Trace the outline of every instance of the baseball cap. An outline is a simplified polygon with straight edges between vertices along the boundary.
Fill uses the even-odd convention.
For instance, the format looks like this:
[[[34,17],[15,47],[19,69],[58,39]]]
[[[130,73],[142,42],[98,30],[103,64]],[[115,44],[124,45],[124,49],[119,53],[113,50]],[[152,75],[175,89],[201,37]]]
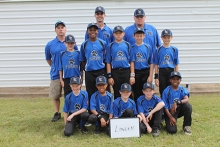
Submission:
[[[145,34],[145,33],[143,28],[139,28],[137,27],[134,32],[135,35],[137,32],[141,32]]]
[[[105,76],[98,76],[96,79],[96,85],[103,84],[107,84],[107,80]]]
[[[179,77],[181,79],[182,78],[180,72],[174,71],[170,74],[170,78],[173,78],[175,76]]]
[[[70,84],[76,84],[80,85],[81,83],[81,81],[79,77],[72,77],[70,80]]]
[[[87,30],[92,27],[96,27],[98,30],[98,27],[96,23],[89,23],[87,27]]]
[[[121,85],[120,91],[127,91],[131,92],[132,90],[131,85],[127,83],[125,83]]]
[[[145,84],[144,82],[143,89],[144,90],[147,88],[152,88],[150,89],[154,90],[154,85],[152,83],[148,82],[146,82]]]
[[[141,8],[139,8],[134,11],[134,16],[145,16],[145,13],[143,9]]]
[[[162,31],[161,35],[162,37],[167,36],[172,36],[172,31],[168,29],[166,29]]]
[[[124,30],[122,26],[118,25],[119,26],[115,26],[113,30],[113,34],[114,33],[118,31],[124,32]]]
[[[55,24],[55,28],[60,24],[61,24],[65,27],[66,26],[64,22],[60,20],[58,20]]]
[[[73,35],[67,35],[65,39],[65,42],[68,43],[75,43],[75,39]]]
[[[105,12],[105,11],[104,7],[100,6],[98,6],[97,8],[96,6],[95,13],[100,12],[106,13]]]

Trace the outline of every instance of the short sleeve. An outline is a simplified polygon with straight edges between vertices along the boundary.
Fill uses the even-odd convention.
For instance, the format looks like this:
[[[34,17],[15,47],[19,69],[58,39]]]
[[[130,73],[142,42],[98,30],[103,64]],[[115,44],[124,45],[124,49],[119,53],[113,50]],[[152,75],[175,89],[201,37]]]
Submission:
[[[95,96],[96,94],[95,93],[91,96],[90,103],[90,110],[96,110],[96,105]]]
[[[142,105],[141,104],[141,99],[138,99],[137,102],[138,113],[144,113],[144,110]]]
[[[153,63],[156,65],[160,64],[159,63],[159,59],[158,55],[159,57],[158,53],[158,49],[157,49],[152,52],[154,52],[153,55]]]
[[[107,63],[111,64],[111,58],[110,45],[111,45],[110,43],[107,47],[106,52],[106,61],[105,59],[106,63]]]
[[[68,113],[69,111],[68,104],[69,106],[68,99],[69,99],[68,96],[68,94],[65,98],[63,109],[63,112]]]
[[[163,100],[165,104],[164,108],[167,109],[169,109],[169,106],[167,94],[167,90],[165,89],[162,94],[162,100]]]
[[[118,113],[117,101],[114,101],[113,104],[113,117],[119,117],[119,113],[118,115],[119,111]]]
[[[79,61],[81,62],[86,60],[85,57],[85,51],[83,45],[84,47],[84,43],[81,44],[80,52]]]
[[[47,60],[51,60],[52,57],[50,51],[50,42],[46,44],[48,45],[45,46],[45,59]]]
[[[85,90],[83,93],[85,97],[83,97],[83,107],[81,108],[88,109],[88,94]]]

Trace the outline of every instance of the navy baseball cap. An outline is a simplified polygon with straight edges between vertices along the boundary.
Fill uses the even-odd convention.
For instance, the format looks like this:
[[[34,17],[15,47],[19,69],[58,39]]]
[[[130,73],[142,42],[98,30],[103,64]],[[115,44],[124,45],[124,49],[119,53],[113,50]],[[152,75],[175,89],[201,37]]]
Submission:
[[[105,11],[104,7],[100,6],[98,6],[97,8],[96,6],[95,13],[100,12],[105,13]]]
[[[68,43],[75,43],[75,39],[73,35],[67,35],[65,39],[65,42]]]
[[[64,22],[59,20],[55,23],[55,28],[60,24],[61,24],[65,27],[66,26]]]
[[[134,11],[134,16],[145,16],[145,13],[143,9],[141,8],[139,8]]]
[[[107,80],[105,76],[98,76],[96,79],[96,85],[102,84],[106,85],[104,84],[107,84]]]
[[[145,32],[143,28],[139,28],[137,27],[134,32],[135,35],[136,33],[140,32],[145,34]]]
[[[81,83],[81,81],[79,77],[72,77],[70,80],[70,84],[76,84],[80,85]]]
[[[162,31],[161,35],[162,37],[167,36],[172,36],[172,31],[168,29],[166,29]]]
[[[89,23],[87,27],[87,30],[92,27],[94,27],[98,29],[98,27],[96,23]]]
[[[115,26],[113,30],[113,34],[114,33],[118,31],[124,32],[124,30],[122,26],[118,25],[119,26]]]
[[[154,90],[154,85],[152,83],[148,82],[146,83],[144,83],[143,88],[144,91],[146,88],[152,88],[150,89]]]
[[[127,91],[131,92],[132,90],[131,85],[127,83],[125,83],[121,85],[120,91],[122,92],[123,91]]]
[[[170,78],[172,78],[176,76],[180,78],[181,80],[182,77],[180,73],[181,72],[174,71],[170,74]]]

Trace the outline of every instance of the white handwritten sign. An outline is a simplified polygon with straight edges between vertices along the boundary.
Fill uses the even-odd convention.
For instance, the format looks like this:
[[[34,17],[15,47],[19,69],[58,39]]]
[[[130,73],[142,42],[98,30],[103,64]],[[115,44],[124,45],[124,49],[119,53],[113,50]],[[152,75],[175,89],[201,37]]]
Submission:
[[[139,118],[119,118],[115,119],[110,119],[110,134],[111,138],[119,138],[136,137],[140,137],[140,131],[139,122]]]

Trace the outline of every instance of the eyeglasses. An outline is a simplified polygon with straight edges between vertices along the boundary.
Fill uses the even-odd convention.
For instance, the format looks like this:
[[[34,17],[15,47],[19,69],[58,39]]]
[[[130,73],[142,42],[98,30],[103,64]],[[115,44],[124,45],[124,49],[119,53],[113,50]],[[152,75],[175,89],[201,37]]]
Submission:
[[[143,18],[145,16],[139,15],[134,17],[138,18]]]

